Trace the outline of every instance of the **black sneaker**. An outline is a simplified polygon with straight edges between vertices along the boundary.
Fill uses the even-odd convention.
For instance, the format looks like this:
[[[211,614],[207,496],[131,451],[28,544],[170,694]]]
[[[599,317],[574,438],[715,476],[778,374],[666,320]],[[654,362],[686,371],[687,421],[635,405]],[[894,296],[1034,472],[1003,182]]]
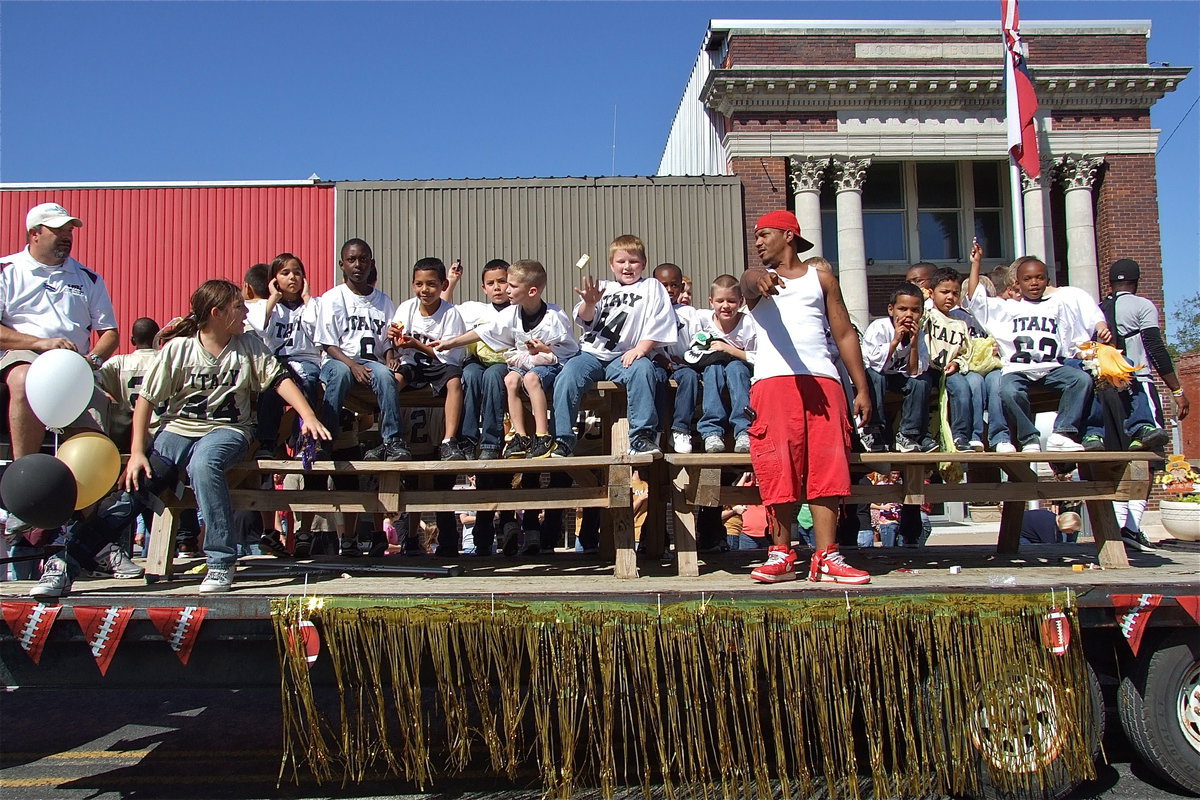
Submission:
[[[556,443],[553,437],[547,434],[533,437],[533,441],[529,448],[528,454],[528,458],[545,458],[551,456],[554,452],[556,448]]]
[[[295,535],[293,540],[294,544],[293,553],[294,557],[299,558],[309,558],[313,551],[314,538],[312,532],[307,530],[298,530]]]
[[[1133,531],[1124,527],[1121,530],[1121,537],[1126,546],[1142,552],[1149,552],[1157,549],[1155,545],[1149,541],[1142,531]]]
[[[550,454],[552,458],[568,458],[573,456],[573,450],[572,446],[567,444],[562,440],[555,439],[555,448],[551,454]]]
[[[494,460],[502,457],[502,450],[500,447],[485,445],[479,448],[478,458],[481,460]]]
[[[460,461],[467,460],[467,455],[463,451],[459,443],[456,439],[442,441],[439,445],[438,454],[440,461]]]
[[[272,529],[263,532],[259,539],[259,545],[265,552],[280,558],[288,558],[291,556],[282,540],[282,536],[280,532]]]
[[[359,548],[357,540],[353,539],[342,539],[339,544],[338,554],[343,557],[347,557],[356,558],[362,556],[362,552]]]
[[[938,443],[929,435],[926,435],[921,438],[917,445],[919,452],[933,452],[939,449]]]
[[[509,520],[503,524],[500,539],[500,549],[505,556],[515,556],[519,548],[519,539],[521,531],[521,526],[516,520]]]
[[[1091,452],[1102,451],[1106,448],[1102,437],[1095,434],[1085,435],[1082,441],[1083,446],[1085,451]]]
[[[388,551],[388,542],[387,535],[383,530],[372,531],[371,538],[371,543],[367,551],[366,555],[370,557],[380,558],[386,556]]]
[[[1130,451],[1140,451],[1153,450],[1162,446],[1170,439],[1170,434],[1165,430],[1149,425],[1144,425],[1138,429],[1129,445]]]
[[[880,453],[887,452],[888,448],[885,435],[883,431],[878,429],[867,429],[862,431],[859,437],[860,441],[865,452],[872,453]]]
[[[541,532],[537,529],[524,530],[524,543],[520,550],[520,555],[525,556],[535,556],[540,554],[541,550]]]
[[[895,447],[897,452],[902,453],[910,453],[920,450],[921,442],[918,441],[901,432],[896,434],[895,441]]]
[[[412,461],[412,456],[403,439],[397,437],[367,451],[363,456],[364,461],[384,461],[391,462]]]
[[[526,457],[529,451],[531,442],[530,438],[517,433],[513,433],[506,443],[501,456],[506,459],[522,458]]]
[[[643,436],[636,436],[630,442],[629,455],[646,454],[659,454],[661,451],[657,444],[651,439]]]

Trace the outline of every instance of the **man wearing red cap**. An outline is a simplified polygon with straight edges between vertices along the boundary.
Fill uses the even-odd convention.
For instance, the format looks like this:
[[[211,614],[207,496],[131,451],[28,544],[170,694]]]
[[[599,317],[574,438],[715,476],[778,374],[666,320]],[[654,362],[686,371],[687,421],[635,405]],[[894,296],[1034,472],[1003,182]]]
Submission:
[[[869,583],[870,575],[845,563],[835,542],[838,507],[850,491],[849,458],[850,435],[845,393],[830,355],[826,330],[830,333],[855,387],[854,414],[862,422],[870,416],[871,400],[860,347],[837,281],[831,273],[806,266],[797,255],[813,246],[802,237],[797,218],[789,211],[774,211],[759,217],[755,232],[755,247],[765,267],[746,269],[741,280],[743,296],[759,330],[750,404],[751,462],[767,509],[772,539],[767,562],[753,571],[753,579],[771,584],[796,579],[796,555],[790,546],[791,525],[801,500],[810,504],[816,550],[809,567],[809,580],[856,584]]]

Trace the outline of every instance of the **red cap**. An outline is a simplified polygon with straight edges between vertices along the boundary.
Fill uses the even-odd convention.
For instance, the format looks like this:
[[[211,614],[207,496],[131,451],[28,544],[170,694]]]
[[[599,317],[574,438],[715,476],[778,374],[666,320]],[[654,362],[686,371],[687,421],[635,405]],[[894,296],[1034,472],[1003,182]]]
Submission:
[[[766,228],[771,228],[786,231],[790,231],[795,234],[798,253],[811,249],[813,245],[803,238],[797,218],[793,213],[785,210],[776,210],[763,215],[756,222],[755,230]]]

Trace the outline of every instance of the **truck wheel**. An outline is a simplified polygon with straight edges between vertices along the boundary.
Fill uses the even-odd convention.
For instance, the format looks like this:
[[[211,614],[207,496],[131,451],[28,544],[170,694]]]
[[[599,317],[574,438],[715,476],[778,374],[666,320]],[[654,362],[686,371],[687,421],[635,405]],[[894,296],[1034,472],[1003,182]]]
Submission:
[[[1124,732],[1146,765],[1159,776],[1192,793],[1200,793],[1200,638],[1193,629],[1173,633],[1163,639],[1152,653],[1139,657],[1130,673],[1122,680],[1118,694],[1118,707]]]
[[[970,725],[969,736],[978,752],[979,797],[988,800],[1060,800],[1079,784],[1063,762],[1062,753],[1069,733],[1064,724],[1070,712],[1063,697],[1057,696],[1050,685],[1031,672],[1015,671],[1009,681],[982,690],[980,704]],[[1090,665],[1086,665],[1090,723],[1084,734],[1093,758],[1098,754],[1105,724],[1105,708],[1099,680]],[[1011,790],[995,779],[1001,773],[1027,775],[1029,779],[1019,788]],[[1034,715],[1012,711],[1033,707]],[[1035,774],[1040,770],[1044,778],[1040,782]]]

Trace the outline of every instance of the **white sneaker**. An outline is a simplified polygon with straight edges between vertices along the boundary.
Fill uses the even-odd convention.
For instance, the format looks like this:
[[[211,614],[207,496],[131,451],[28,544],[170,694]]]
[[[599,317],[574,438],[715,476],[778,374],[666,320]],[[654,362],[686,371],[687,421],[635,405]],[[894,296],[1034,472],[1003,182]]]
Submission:
[[[969,449],[975,452],[981,452],[985,449],[982,441],[975,439],[973,439],[968,442]]]
[[[209,567],[203,580],[199,588],[199,592],[203,594],[212,593],[222,593],[231,591],[232,581],[232,570],[219,568]]]
[[[690,433],[676,431],[672,431],[672,444],[674,452],[682,454],[691,453],[693,449],[692,438]]]
[[[1022,453],[1043,452],[1039,442],[1034,441],[1024,445],[1020,448]]]
[[[1000,454],[1009,454],[1016,453],[1017,451],[1016,447],[1010,442],[1002,442],[995,445],[994,452]]]
[[[717,453],[725,453],[725,446],[724,437],[720,435],[715,434],[704,437],[704,446],[705,452],[710,454]]]
[[[735,441],[734,452],[740,454],[745,454],[750,452],[750,437],[748,433],[744,432],[737,435]]]
[[[1056,433],[1052,433],[1047,440],[1047,451],[1054,452],[1079,452],[1084,451],[1084,447],[1081,443],[1077,442],[1062,434]]]

